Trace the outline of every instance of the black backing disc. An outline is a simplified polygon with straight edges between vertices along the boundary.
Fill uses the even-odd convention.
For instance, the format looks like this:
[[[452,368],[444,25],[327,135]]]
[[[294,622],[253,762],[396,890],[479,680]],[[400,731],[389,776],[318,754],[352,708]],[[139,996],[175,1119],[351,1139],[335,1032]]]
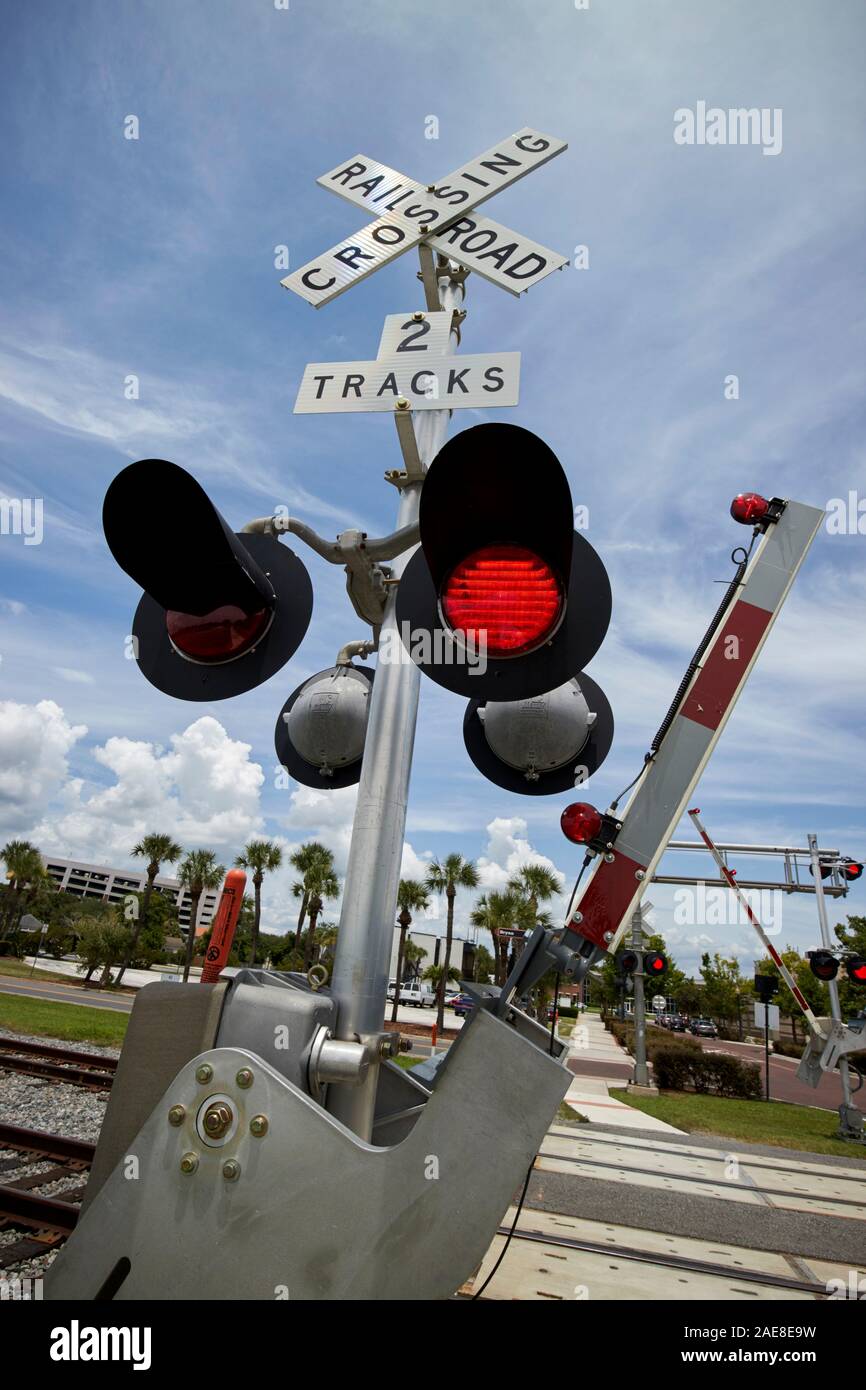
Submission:
[[[166,628],[165,609],[147,594],[143,595],[135,614],[132,630],[137,645],[136,656],[141,671],[155,687],[177,698],[192,701],[206,701],[226,699],[256,687],[270,678],[291,658],[303,639],[311,619],[313,600],[312,585],[305,566],[295,554],[273,537],[242,532],[238,537],[272,583],[277,599],[277,606],[271,626],[254,648],[233,661],[216,665],[204,665],[187,660],[172,648]]]
[[[517,700],[545,693],[562,684],[588,664],[601,645],[609,625],[612,603],[609,579],[602,560],[585,538],[575,531],[566,610],[563,622],[551,640],[527,655],[486,661],[486,672],[462,659],[461,646],[449,638],[438,611],[438,598],[423,551],[419,550],[410,560],[400,580],[397,598],[397,616],[404,643],[421,670],[438,684],[458,694],[480,700]],[[427,633],[430,661],[419,650]]]

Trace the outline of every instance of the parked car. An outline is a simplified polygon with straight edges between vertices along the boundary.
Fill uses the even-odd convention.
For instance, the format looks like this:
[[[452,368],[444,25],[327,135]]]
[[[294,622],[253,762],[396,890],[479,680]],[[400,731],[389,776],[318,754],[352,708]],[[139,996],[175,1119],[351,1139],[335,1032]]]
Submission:
[[[400,988],[399,1003],[418,1007],[431,1007],[435,1005],[436,999],[435,993],[427,982],[414,982],[410,984],[405,984]],[[388,988],[388,998],[393,1001],[396,987],[396,983],[392,981]]]
[[[682,1016],[676,1015],[671,1015],[667,1024],[668,1030],[675,1032],[686,1032],[686,1023]]]
[[[690,1030],[693,1035],[698,1036],[714,1038],[718,1038],[718,1031],[715,1024],[711,1019],[703,1018],[693,1019],[690,1025]]]
[[[452,1006],[456,1014],[460,1017],[462,1017],[469,1013],[475,1006],[475,1001],[470,995],[461,993],[455,997]]]

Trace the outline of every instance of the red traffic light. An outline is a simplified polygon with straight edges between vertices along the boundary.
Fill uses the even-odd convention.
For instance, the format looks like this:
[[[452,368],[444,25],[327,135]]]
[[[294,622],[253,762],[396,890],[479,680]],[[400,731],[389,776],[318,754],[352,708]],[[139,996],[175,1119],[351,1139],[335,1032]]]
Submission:
[[[268,629],[273,616],[270,607],[264,607],[248,613],[235,605],[224,605],[202,616],[166,610],[166,626],[170,640],[179,653],[191,660],[203,663],[227,661],[241,655],[256,643]]]
[[[526,700],[554,691],[578,675],[600,647],[611,617],[611,592],[605,566],[591,545],[574,529],[572,497],[565,471],[548,445],[534,433],[514,425],[491,423],[464,430],[447,441],[430,465],[421,492],[418,521],[421,545],[402,572],[395,600],[399,633],[412,659],[434,682],[471,700],[504,702]]]
[[[807,952],[810,969],[817,978],[823,981],[830,981],[836,978],[839,968],[839,963],[832,953],[824,948]]]
[[[667,967],[667,962],[665,957],[660,952],[644,952],[644,971],[647,976],[658,976],[664,973]]]
[[[533,650],[550,635],[558,624],[563,610],[563,591],[555,573],[542,557],[525,547],[514,545],[480,547],[454,568],[444,583],[441,596],[442,611],[451,629],[465,634],[476,649],[483,644],[491,657],[517,656]]]
[[[624,974],[631,974],[637,969],[639,960],[638,954],[635,951],[627,950],[620,953],[617,959],[620,971]]]
[[[312,586],[303,563],[272,535],[233,532],[200,485],[188,472],[167,460],[147,459],[128,465],[111,482],[103,506],[103,529],[114,559],[144,591],[133,621],[134,655],[145,677],[160,690],[186,700],[219,700],[247,691],[267,680],[288,661],[304,637],[312,611]]]
[[[866,984],[866,957],[860,956],[854,956],[847,959],[845,963],[846,972],[849,979],[853,982],[859,984]]]
[[[862,876],[864,867],[862,863],[850,859],[846,859],[842,865],[842,875],[849,881],[856,881]]]
[[[573,803],[565,808],[561,816],[561,828],[567,839],[576,844],[588,844],[600,834],[603,823],[601,813],[589,803]]]
[[[741,524],[753,525],[763,520],[768,513],[770,504],[767,499],[755,493],[742,493],[737,495],[731,503],[730,512],[732,517]]]

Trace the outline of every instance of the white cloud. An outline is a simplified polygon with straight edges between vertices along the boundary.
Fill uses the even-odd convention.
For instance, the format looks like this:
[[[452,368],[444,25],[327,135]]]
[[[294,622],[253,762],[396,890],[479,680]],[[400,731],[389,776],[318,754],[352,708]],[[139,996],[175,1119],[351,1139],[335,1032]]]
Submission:
[[[84,684],[95,684],[95,679],[92,674],[75,668],[63,667],[61,666],[52,668],[61,678],[71,683]]]
[[[86,725],[70,725],[61,707],[49,699],[32,706],[9,701],[0,702],[0,822],[5,837],[24,837],[34,817],[61,789],[68,774],[67,754],[87,732]]]

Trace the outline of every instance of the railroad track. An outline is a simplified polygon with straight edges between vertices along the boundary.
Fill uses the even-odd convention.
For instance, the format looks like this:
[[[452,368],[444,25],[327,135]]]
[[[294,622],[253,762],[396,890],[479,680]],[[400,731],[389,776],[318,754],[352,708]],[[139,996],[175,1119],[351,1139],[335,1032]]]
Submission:
[[[583,1255],[599,1256],[608,1261],[612,1259],[724,1280],[727,1284],[739,1287],[745,1284],[764,1288],[806,1293],[816,1298],[826,1299],[830,1296],[826,1284],[752,1269],[736,1269],[728,1265],[686,1256],[576,1238],[530,1229],[517,1229],[512,1236],[512,1243],[523,1242],[570,1251]],[[509,1234],[510,1226],[499,1226],[497,1234],[506,1238]]]
[[[0,1037],[0,1069],[62,1081],[92,1090],[105,1090],[111,1087],[117,1067],[117,1059],[110,1057],[39,1043]]]
[[[88,1142],[0,1123],[0,1234],[11,1233],[18,1238],[0,1244],[0,1270],[48,1252],[61,1243],[74,1229],[86,1185],[86,1177],[95,1155],[95,1145]],[[79,1184],[63,1188],[62,1194],[50,1196],[40,1195],[38,1188],[80,1178]]]

